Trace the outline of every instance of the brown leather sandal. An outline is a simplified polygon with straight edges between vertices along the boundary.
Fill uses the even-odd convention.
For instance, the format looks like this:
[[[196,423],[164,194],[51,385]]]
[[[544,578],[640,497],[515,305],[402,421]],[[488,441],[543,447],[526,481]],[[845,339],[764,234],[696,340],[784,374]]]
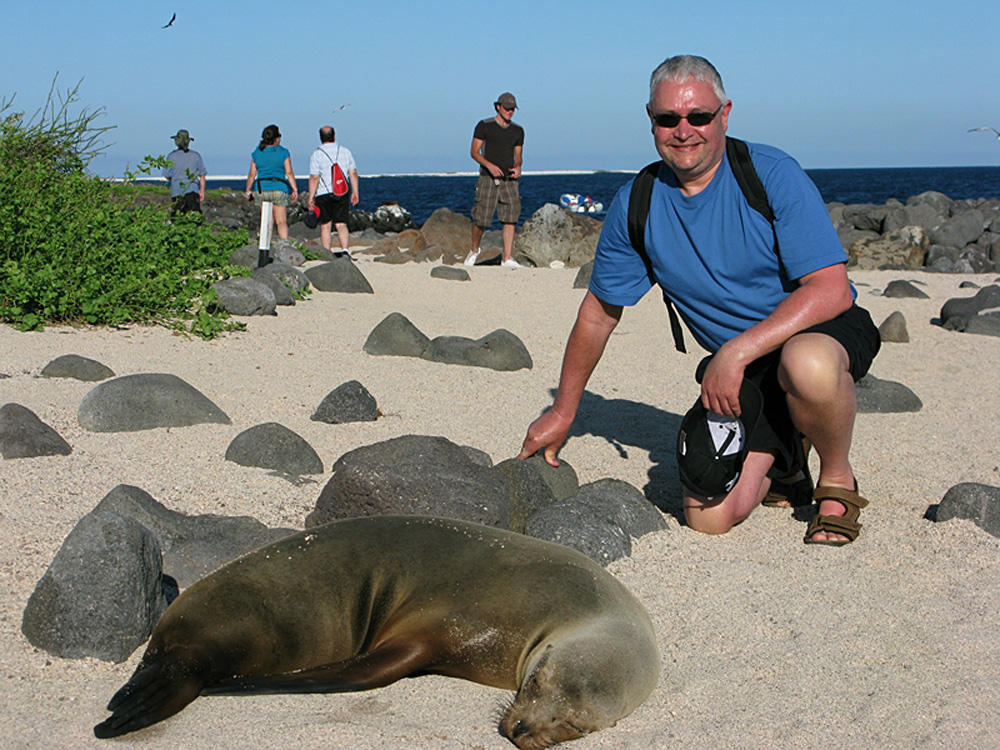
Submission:
[[[867,506],[868,501],[858,494],[857,482],[854,491],[833,487],[817,487],[814,492],[814,498],[817,504],[827,499],[836,501],[842,504],[847,512],[842,516],[834,516],[817,514],[810,523],[804,537],[804,543],[832,546],[843,546],[856,540],[862,527],[858,520],[861,509]],[[814,540],[814,535],[822,531],[844,535],[847,540]]]

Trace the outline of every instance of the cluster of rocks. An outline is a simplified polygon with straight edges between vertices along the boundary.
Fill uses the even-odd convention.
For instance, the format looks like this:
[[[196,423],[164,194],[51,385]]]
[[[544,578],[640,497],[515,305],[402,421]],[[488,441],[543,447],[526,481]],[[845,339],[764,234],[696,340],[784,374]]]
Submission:
[[[218,190],[209,192],[202,204],[202,212],[206,220],[228,229],[247,228],[253,234],[258,230],[260,221],[260,206],[255,200],[248,201],[242,192]],[[416,226],[411,219],[411,213],[394,200],[380,205],[373,213],[358,209],[350,209],[348,227],[351,232],[361,232],[368,229],[381,233],[388,232],[399,232]],[[308,195],[304,192],[287,210],[288,222],[290,226],[300,223],[307,212]],[[318,230],[311,230],[318,237]]]
[[[447,364],[484,367],[500,371],[510,371],[532,368],[532,359],[524,344],[516,335],[505,329],[498,329],[479,339],[472,339],[456,336],[441,336],[431,339],[423,333],[403,315],[397,312],[389,315],[372,330],[363,346],[364,351],[374,356],[409,356]]]
[[[602,223],[591,217],[573,213],[553,204],[545,204],[516,231],[513,257],[523,265],[538,267],[577,267],[593,260]],[[410,229],[395,235],[387,235],[363,251],[377,256],[376,260],[389,263],[436,261],[449,265],[461,263],[469,251],[471,220],[442,207],[435,211],[419,229]],[[477,265],[498,265],[501,258],[501,238],[498,232],[487,232],[480,244],[481,252]]]
[[[571,466],[565,462],[553,469],[540,456],[524,461],[512,458],[495,466],[485,452],[455,444],[442,437],[408,435],[356,449],[338,458],[312,512],[303,520],[306,528],[343,518],[392,514],[429,515],[483,523],[574,547],[604,565],[631,553],[631,540],[666,527],[664,519],[639,490],[619,480],[605,479],[581,487]],[[94,657],[117,662],[125,659],[146,640],[168,603],[183,588],[226,563],[294,530],[269,528],[248,517],[188,516],[166,508],[140,488],[119,484],[75,525],[33,591],[22,616],[22,631],[34,646],[66,658]]]
[[[913,269],[947,273],[978,273],[1000,271],[1000,198],[953,200],[939,192],[929,191],[909,198],[905,204],[892,198],[883,205],[831,203],[827,205],[830,216],[849,257],[848,266],[865,270],[878,269],[894,270]]]

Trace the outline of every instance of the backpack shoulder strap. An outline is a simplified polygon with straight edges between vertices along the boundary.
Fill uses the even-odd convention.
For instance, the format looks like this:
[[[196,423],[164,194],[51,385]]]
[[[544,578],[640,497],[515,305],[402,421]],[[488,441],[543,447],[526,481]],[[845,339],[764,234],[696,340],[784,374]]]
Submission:
[[[757,211],[773,225],[775,220],[775,216],[770,206],[765,189],[753,165],[747,145],[744,141],[727,136],[726,141],[727,155],[735,178],[750,207]]]
[[[662,161],[657,161],[646,165],[637,175],[633,183],[629,201],[627,225],[631,244],[645,264],[650,280],[655,283],[651,260],[646,249],[644,236],[646,223],[649,213],[652,190]],[[668,295],[663,291],[663,300],[668,312],[672,336],[677,350],[682,353],[686,352],[683,334],[678,315]]]

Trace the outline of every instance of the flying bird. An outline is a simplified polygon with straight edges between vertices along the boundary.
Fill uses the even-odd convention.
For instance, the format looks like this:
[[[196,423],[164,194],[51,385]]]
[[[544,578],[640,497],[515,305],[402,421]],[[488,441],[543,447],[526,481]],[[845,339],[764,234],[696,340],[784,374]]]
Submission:
[[[349,104],[344,104],[339,107],[334,109],[333,111],[335,112],[343,110],[351,105]]]
[[[969,130],[968,132],[991,131],[996,134],[998,139],[1000,139],[1000,131],[998,131],[994,128],[990,127],[980,127],[974,128]]]
[[[178,14],[174,13],[173,14],[169,22],[165,26],[161,27],[165,29],[172,26]]]

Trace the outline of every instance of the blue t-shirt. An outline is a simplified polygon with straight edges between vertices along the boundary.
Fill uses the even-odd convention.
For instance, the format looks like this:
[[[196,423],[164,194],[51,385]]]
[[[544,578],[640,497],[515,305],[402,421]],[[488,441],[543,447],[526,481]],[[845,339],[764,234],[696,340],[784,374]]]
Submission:
[[[710,184],[694,197],[680,192],[674,173],[662,163],[653,190],[644,239],[656,282],[665,290],[701,346],[711,352],[768,316],[797,285],[797,279],[819,269],[846,262],[846,256],[818,190],[795,160],[778,149],[748,142],[752,162],[764,186],[775,217],[773,230],[768,220],[748,205],[725,156]],[[627,223],[628,203],[634,179],[620,189],[607,214],[597,248],[590,289],[600,299],[612,305],[634,305],[653,285],[642,260],[629,241]]]
[[[256,149],[251,154],[253,161],[257,168],[260,191],[275,190],[290,193],[290,189],[286,183],[284,163],[290,156],[290,152],[281,145],[266,146],[264,150]]]

